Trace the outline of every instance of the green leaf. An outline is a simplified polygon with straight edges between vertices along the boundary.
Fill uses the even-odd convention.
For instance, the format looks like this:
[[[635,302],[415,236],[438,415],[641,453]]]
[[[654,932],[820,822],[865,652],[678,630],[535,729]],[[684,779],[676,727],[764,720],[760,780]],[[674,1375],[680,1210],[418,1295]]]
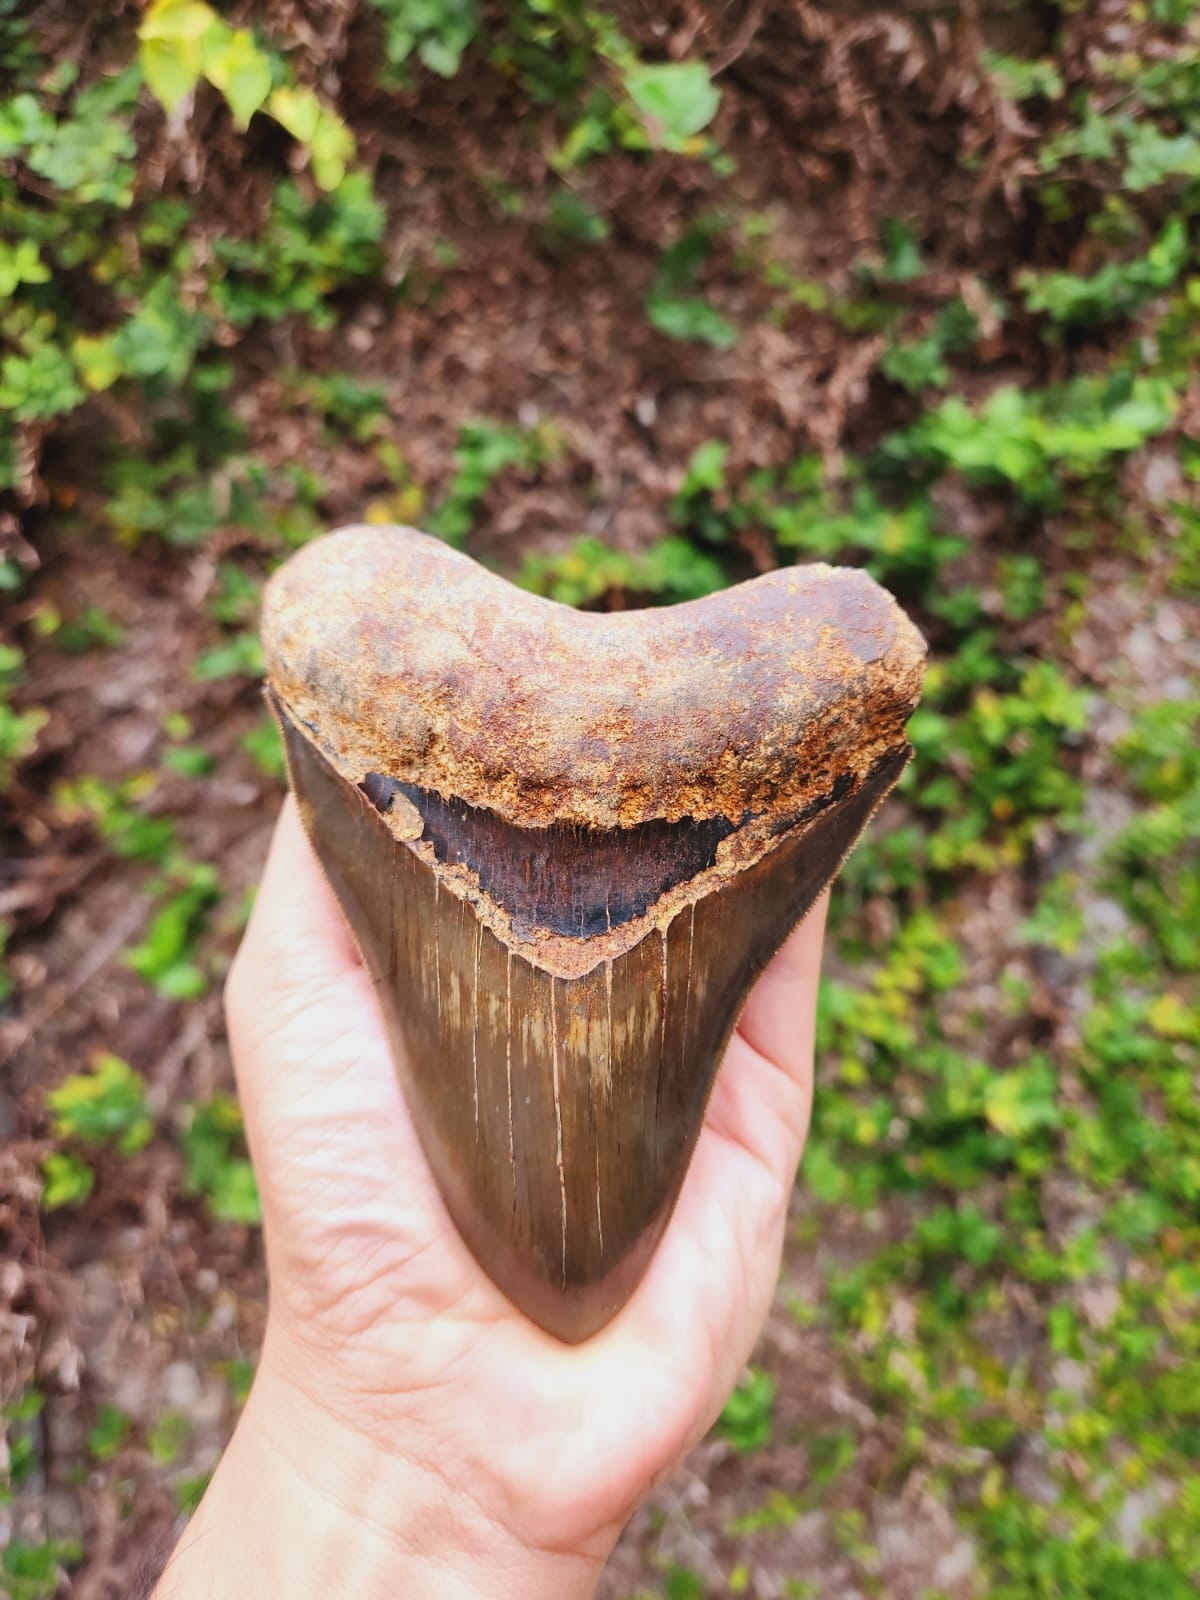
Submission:
[[[322,109],[309,144],[313,173],[317,183],[323,190],[330,191],[337,189],[345,178],[348,164],[354,157],[356,148],[353,136],[338,116],[328,109]]]
[[[215,870],[208,863],[188,867],[182,885],[156,914],[144,939],[125,953],[126,964],[167,998],[180,1000],[196,998],[207,990],[207,979],[192,959],[192,950],[210,908],[219,896],[219,884]]]
[[[152,978],[155,990],[166,999],[178,1001],[188,1001],[198,999],[206,993],[208,988],[208,978],[194,962],[181,960],[159,968]]]
[[[911,283],[923,275],[924,267],[916,236],[912,228],[899,218],[887,218],[881,226],[880,237],[885,256],[885,264],[880,276],[885,282],[901,284]]]
[[[199,0],[155,0],[144,17],[138,32],[140,61],[147,84],[169,116],[194,89],[202,73],[204,56],[204,39],[220,20],[211,7]]]
[[[1065,272],[1023,273],[1020,278],[1028,310],[1047,313],[1054,321],[1065,324],[1093,324],[1128,316],[1154,294],[1170,286],[1188,262],[1189,242],[1183,217],[1171,217],[1146,255],[1131,262],[1110,262],[1088,277]]]
[[[198,1508],[212,1479],[212,1472],[208,1471],[187,1478],[175,1485],[175,1498],[178,1509],[184,1516],[191,1517]]]
[[[294,137],[309,148],[314,177],[321,188],[327,191],[337,190],[345,177],[348,164],[353,158],[356,148],[353,135],[335,111],[323,106],[312,89],[280,87],[273,92],[267,102],[267,110]]]
[[[261,1205],[252,1166],[246,1156],[241,1110],[236,1100],[226,1095],[218,1095],[207,1105],[192,1107],[189,1121],[181,1138],[185,1162],[184,1186],[189,1193],[202,1193],[207,1197],[210,1211],[216,1220],[256,1226],[261,1222]]]
[[[204,651],[196,661],[193,674],[198,681],[213,681],[232,676],[256,677],[263,675],[264,665],[261,642],[257,631],[247,630],[216,646]]]
[[[161,759],[162,765],[181,776],[192,779],[204,777],[211,773],[215,765],[214,758],[208,750],[199,745],[184,745],[164,748]]]
[[[701,297],[652,298],[647,305],[649,320],[656,329],[670,337],[680,340],[706,343],[715,349],[724,350],[731,348],[737,343],[739,336],[738,328]]]
[[[281,86],[272,93],[267,104],[268,111],[292,136],[305,145],[310,144],[322,114],[322,109],[319,99],[311,89]]]
[[[109,1053],[97,1055],[93,1071],[68,1078],[46,1095],[47,1106],[54,1115],[56,1135],[75,1137],[94,1146],[115,1143],[123,1154],[130,1154],[143,1147],[153,1135],[153,1126],[146,1107],[144,1080],[123,1059]]]
[[[672,1565],[667,1572],[665,1590],[666,1600],[705,1600],[706,1591],[700,1576],[692,1570],[678,1565]]]
[[[656,596],[665,603],[699,598],[726,586],[729,580],[719,563],[711,556],[697,549],[691,541],[683,538],[668,537],[651,546],[634,565],[632,587]]]
[[[148,1450],[154,1463],[161,1466],[169,1465],[176,1460],[192,1436],[195,1426],[189,1417],[178,1411],[166,1411],[158,1418],[148,1433],[146,1441]]]
[[[687,151],[690,140],[710,124],[720,105],[720,94],[712,82],[706,66],[698,61],[653,65],[638,65],[626,71],[624,81],[627,92],[644,119],[647,131],[653,140],[669,151]]]
[[[1172,178],[1194,179],[1200,177],[1200,140],[1188,132],[1175,136],[1164,134],[1153,122],[1139,123],[1128,141],[1126,166],[1122,180],[1133,192],[1141,192],[1159,185]]]
[[[31,97],[19,96],[6,107],[0,102],[0,149],[12,154],[14,139],[30,169],[81,204],[97,203],[126,210],[132,202],[136,148],[131,123],[145,75],[136,62],[115,75],[101,78],[80,93],[69,113],[56,122],[39,111],[35,122],[23,115],[12,119],[11,112]],[[85,227],[76,241],[67,239],[64,254],[73,254],[72,246],[88,251],[96,247]]]
[[[14,1537],[0,1554],[0,1581],[4,1582],[3,1594],[14,1600],[50,1600],[63,1591],[64,1576],[62,1568],[77,1566],[83,1559],[82,1546],[75,1540],[53,1540],[35,1545]]]
[[[160,40],[174,43],[201,40],[218,19],[216,12],[203,0],[152,0],[138,29],[139,41]]]
[[[270,61],[247,28],[229,29],[213,29],[205,41],[203,64],[205,76],[225,95],[237,127],[244,130],[253,116],[265,103],[271,91],[272,75]]]
[[[1040,1130],[1059,1125],[1063,1117],[1056,1100],[1057,1080],[1049,1062],[1037,1057],[1028,1066],[1001,1073],[989,1079],[984,1092],[984,1109],[988,1122],[999,1132],[1010,1138],[1023,1139]]]
[[[130,1420],[121,1410],[110,1404],[105,1404],[101,1408],[95,1424],[89,1433],[89,1451],[96,1460],[108,1461],[118,1454],[126,1442],[130,1428]]]
[[[478,31],[481,10],[476,0],[368,0],[386,19],[385,51],[388,63],[394,69],[404,65],[415,50],[424,66],[443,77],[452,78],[459,69],[463,53]]]
[[[725,488],[725,468],[729,447],[725,441],[711,439],[700,444],[692,454],[679,493],[682,498],[704,493],[715,493]]]
[[[80,334],[72,341],[71,350],[79,375],[88,389],[95,393],[107,389],[121,376],[122,368],[114,336],[110,334],[95,336]]]
[[[934,340],[926,339],[895,346],[885,353],[880,362],[880,369],[887,378],[914,394],[927,387],[944,388],[949,380],[949,371],[942,358],[941,349]]]
[[[1040,96],[1052,100],[1060,99],[1064,92],[1064,83],[1055,63],[1049,59],[1029,60],[1008,56],[986,49],[981,52],[982,65],[1000,94],[1006,98],[1018,102]]]
[[[51,271],[41,259],[37,242],[32,239],[23,239],[11,247],[0,242],[0,300],[10,299],[19,284],[33,285],[50,282]]]
[[[608,221],[584,198],[569,188],[564,187],[551,194],[546,209],[547,228],[557,237],[568,238],[585,245],[601,243],[608,238],[611,230]]]
[[[257,725],[246,732],[239,742],[240,748],[248,754],[263,775],[283,784],[286,780],[286,767],[282,742],[277,724],[272,717],[266,716]]]
[[[210,1193],[210,1208],[216,1220],[257,1227],[262,1221],[261,1203],[253,1169],[249,1160],[245,1157],[228,1159],[219,1173]]]
[[[208,320],[202,313],[189,309],[179,294],[178,286],[164,275],[143,295],[134,312],[112,337],[111,358],[119,364],[122,375],[144,378],[161,378],[180,385],[191,371],[195,356],[209,330]],[[97,376],[104,376],[104,357],[96,354]]]
[[[740,1452],[750,1452],[768,1443],[771,1435],[771,1421],[776,1392],[775,1383],[766,1372],[751,1367],[729,1397],[718,1421],[716,1431]]]
[[[94,1186],[95,1175],[91,1167],[79,1157],[67,1152],[51,1152],[42,1160],[41,1167],[44,1184],[41,1200],[42,1207],[49,1211],[72,1205],[78,1205],[90,1195]]]
[[[8,353],[0,363],[0,411],[10,410],[17,421],[46,420],[74,410],[85,399],[85,392],[78,384],[74,367],[68,355],[54,344],[35,344],[30,355]]]
[[[19,714],[0,701],[0,793],[9,785],[14,769],[36,749],[39,732],[49,719],[49,713],[37,706]]]

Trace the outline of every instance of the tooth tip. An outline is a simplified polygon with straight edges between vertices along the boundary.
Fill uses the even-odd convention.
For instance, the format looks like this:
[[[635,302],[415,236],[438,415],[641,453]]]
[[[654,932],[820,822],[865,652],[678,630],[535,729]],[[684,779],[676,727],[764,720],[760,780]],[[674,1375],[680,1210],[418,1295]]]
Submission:
[[[625,1307],[642,1279],[659,1243],[665,1219],[642,1234],[626,1257],[602,1277],[585,1283],[571,1283],[565,1290],[530,1269],[527,1259],[516,1252],[508,1241],[500,1242],[490,1233],[488,1243],[476,1243],[465,1219],[455,1222],[477,1259],[485,1262],[488,1275],[509,1301],[542,1330],[560,1342],[573,1345],[583,1343],[604,1330]]]

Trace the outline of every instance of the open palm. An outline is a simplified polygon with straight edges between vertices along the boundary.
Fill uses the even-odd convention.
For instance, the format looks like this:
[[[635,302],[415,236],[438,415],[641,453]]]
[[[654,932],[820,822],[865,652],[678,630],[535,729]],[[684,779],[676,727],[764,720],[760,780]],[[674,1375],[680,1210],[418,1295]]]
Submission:
[[[268,1347],[297,1391],[379,1452],[412,1451],[522,1544],[540,1550],[602,1561],[635,1504],[711,1424],[749,1352],[774,1292],[789,1195],[809,1120],[814,1013],[825,902],[820,902],[757,983],[724,1060],[675,1215],[641,1286],[611,1325],[582,1346],[564,1347],[524,1318],[486,1278],[459,1238],[433,1184],[398,1084],[373,988],[289,800],[280,819],[253,918],[230,979],[226,1006],[248,1134],[262,1194],[271,1291]]]

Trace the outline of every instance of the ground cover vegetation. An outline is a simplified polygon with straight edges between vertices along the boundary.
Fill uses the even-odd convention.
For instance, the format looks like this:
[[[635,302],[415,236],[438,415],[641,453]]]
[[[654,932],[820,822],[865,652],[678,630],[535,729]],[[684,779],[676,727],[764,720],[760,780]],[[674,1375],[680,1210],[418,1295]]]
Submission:
[[[102,7],[0,0],[0,1222],[0,1591],[19,1599],[124,1595],[139,1561],[196,1502],[248,1389],[263,1317],[259,1213],[224,1041],[219,999],[283,784],[280,751],[258,696],[257,596],[270,567],[324,528],[348,520],[419,523],[545,596],[595,608],[673,602],[792,560],[864,563],[915,614],[933,652],[912,767],[837,891],[820,1022],[818,1099],[778,1295],[760,1350],[712,1436],[628,1529],[604,1582],[609,1596],[1184,1599],[1200,1585],[1200,238],[1200,11],[1191,0],[880,8],[869,1],[595,6],[579,0],[155,0]]]

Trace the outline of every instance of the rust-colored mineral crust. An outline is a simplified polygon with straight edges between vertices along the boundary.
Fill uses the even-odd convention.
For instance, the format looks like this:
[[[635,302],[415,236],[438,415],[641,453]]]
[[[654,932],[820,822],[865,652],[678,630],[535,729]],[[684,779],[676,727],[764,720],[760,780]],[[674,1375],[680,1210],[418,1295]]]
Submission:
[[[677,1198],[718,1063],[751,981],[831,877],[910,756],[903,725],[920,695],[925,645],[898,605],[863,572],[818,566],[777,571],[704,600],[652,611],[588,615],[521,592],[435,540],[408,529],[347,528],[301,550],[270,581],[262,620],[270,690],[305,824],[375,978],[400,1073],[429,1162],[459,1228],[481,1264],[520,1308],[560,1338],[582,1339],[610,1319],[638,1283]]]

